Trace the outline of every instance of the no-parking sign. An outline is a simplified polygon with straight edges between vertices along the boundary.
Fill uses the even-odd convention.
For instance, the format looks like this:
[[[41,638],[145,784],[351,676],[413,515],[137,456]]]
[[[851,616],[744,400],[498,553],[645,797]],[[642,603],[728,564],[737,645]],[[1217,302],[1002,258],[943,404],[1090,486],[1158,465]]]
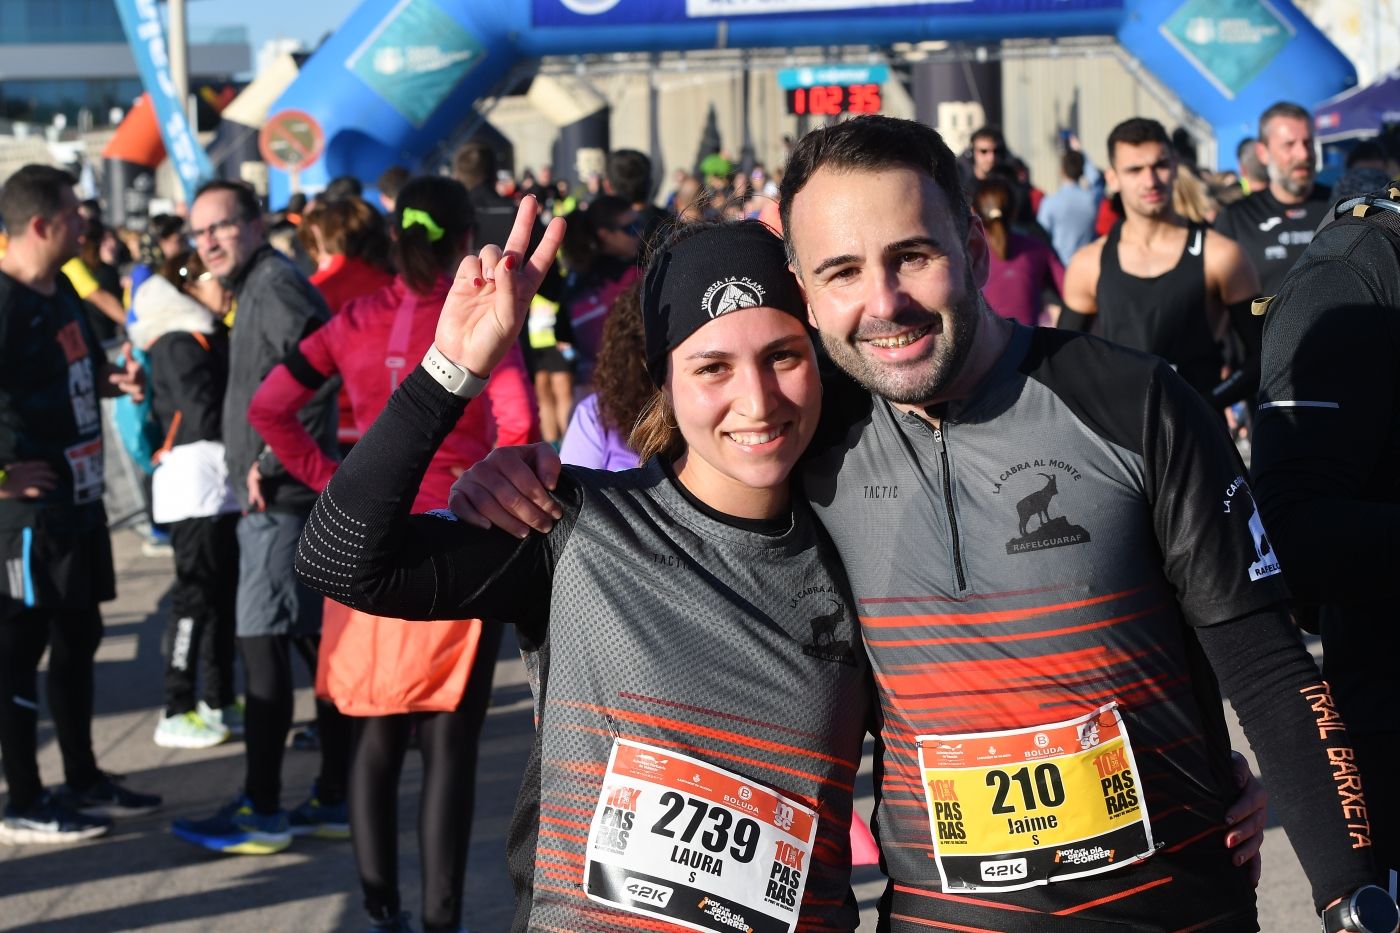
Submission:
[[[309,165],[319,158],[324,148],[324,133],[318,122],[306,112],[295,110],[287,110],[278,113],[268,119],[259,134],[259,148],[264,160],[274,167],[290,172],[297,171]]]

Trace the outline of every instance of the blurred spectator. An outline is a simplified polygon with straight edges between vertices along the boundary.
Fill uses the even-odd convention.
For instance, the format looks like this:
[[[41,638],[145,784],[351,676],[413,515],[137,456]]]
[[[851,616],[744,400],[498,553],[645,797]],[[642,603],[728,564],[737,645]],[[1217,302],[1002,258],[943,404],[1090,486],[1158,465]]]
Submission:
[[[496,188],[499,167],[496,153],[487,143],[469,142],[461,146],[452,157],[452,176],[466,188],[475,214],[475,226],[472,251],[477,253],[486,244],[503,247],[508,238],[514,221],[516,206],[511,198],[501,195]]]
[[[986,178],[995,166],[1006,163],[1010,156],[1003,134],[998,127],[988,125],[980,128],[973,133],[970,141],[969,148],[960,161],[966,173],[965,186],[970,188],[972,183]]]
[[[1037,212],[1037,220],[1050,236],[1055,251],[1062,263],[1067,263],[1077,249],[1091,242],[1095,237],[1094,225],[1097,209],[1097,200],[1094,194],[1083,187],[1081,182],[1085,169],[1085,157],[1082,152],[1069,149],[1062,154],[1060,166],[1061,182],[1059,189],[1045,198]]]
[[[1307,110],[1291,102],[1280,102],[1268,108],[1260,117],[1259,140],[1254,150],[1267,169],[1268,185],[1221,211],[1215,228],[1238,243],[1257,270],[1263,295],[1275,294],[1288,270],[1311,241],[1313,233],[1332,205],[1331,190],[1316,183],[1316,162],[1312,118]]]
[[[0,269],[0,350],[10,365],[0,370],[0,504],[0,547],[7,565],[22,568],[0,597],[0,755],[9,796],[0,819],[0,843],[69,843],[101,835],[111,827],[111,819],[90,813],[148,813],[160,805],[160,797],[131,793],[98,767],[93,748],[94,658],[104,632],[99,604],[115,597],[115,577],[103,498],[103,427],[99,399],[121,390],[141,395],[140,374],[134,365],[115,375],[92,336],[75,292],[58,272],[65,262],[77,256],[83,224],[70,173],[47,166],[29,164],[12,173],[0,189],[0,219],[10,235]],[[36,672],[47,649],[48,703],[68,786],[52,793],[45,789],[38,766],[39,696]]]
[[[699,167],[700,173],[704,180],[704,184],[711,190],[725,190],[728,186],[730,177],[733,171],[732,161],[720,153],[712,153],[702,160]]]
[[[349,302],[382,289],[394,279],[389,260],[389,241],[384,218],[361,198],[355,197],[314,205],[305,216],[299,229],[299,239],[317,262],[317,271],[310,276],[310,281],[320,292],[334,316]],[[338,398],[337,439],[343,454],[359,439],[361,433],[352,412],[346,391],[343,386]]]
[[[674,211],[678,222],[689,222],[710,219],[709,194],[703,188],[700,181],[692,176],[687,175],[679,181],[674,200]]]
[[[102,255],[103,241],[109,232],[99,217],[94,216],[85,221],[79,255],[77,260],[97,287],[83,296],[88,320],[101,343],[107,343],[117,338],[119,325],[125,324],[126,312],[122,302],[123,296],[120,272],[112,263],[105,261]],[[64,266],[65,275],[73,268],[71,263]]]
[[[392,213],[395,208],[395,201],[400,190],[410,177],[410,171],[402,165],[392,165],[381,173],[376,182],[379,202],[385,213]]]
[[[235,293],[237,312],[230,340],[229,378],[223,407],[222,428],[230,479],[244,512],[236,528],[240,551],[236,617],[238,644],[246,675],[245,762],[242,790],[235,799],[205,820],[177,819],[170,829],[178,837],[210,851],[244,854],[269,854],[290,846],[293,832],[345,839],[349,834],[345,787],[351,741],[349,724],[329,703],[316,704],[322,766],[311,796],[290,814],[281,805],[283,756],[292,719],[292,652],[313,658],[319,649],[322,600],[296,580],[292,564],[297,541],[317,495],[289,473],[246,418],[248,407],[264,376],[296,349],[299,339],[331,318],[325,301],[317,289],[266,243],[258,196],[247,184],[216,179],[201,186],[190,209],[191,239],[207,269],[225,281]],[[325,450],[335,450],[335,394],[330,389],[317,393],[300,414]]]
[[[1052,321],[1045,314],[1044,294],[1049,289],[1058,301],[1063,288],[1064,268],[1052,248],[1038,239],[1015,232],[1010,228],[1009,215],[1015,196],[1008,182],[994,173],[977,184],[972,202],[973,209],[982,220],[989,248],[989,276],[982,293],[990,307],[1002,316],[1033,326]]]
[[[498,195],[509,200],[515,205],[518,192],[516,181],[509,171],[502,169],[496,172],[495,190]]]
[[[540,418],[540,427],[543,440],[558,445],[565,433],[573,404],[574,388],[574,353],[571,347],[561,348],[556,337],[559,303],[538,293],[532,300],[525,336]]]
[[[383,217],[360,197],[348,197],[338,200],[316,204],[305,216],[298,230],[298,237],[309,255],[315,260],[317,270],[309,279],[320,291],[332,313],[338,312],[349,300],[377,290],[393,279],[389,264],[389,242]]]
[[[595,392],[584,398],[575,409],[560,449],[561,460],[565,463],[595,469],[617,471],[638,467],[638,456],[628,443],[629,435],[655,391],[646,368],[645,342],[639,294],[640,282],[634,282],[619,294],[604,326],[594,377]]]
[[[671,214],[663,208],[656,206],[651,200],[653,190],[652,165],[650,158],[637,150],[621,149],[609,154],[606,164],[606,188],[608,192],[628,201],[637,212],[642,222],[642,240],[644,251],[656,242],[656,237],[672,220]]]
[[[348,198],[361,198],[363,194],[363,184],[358,178],[348,175],[341,175],[331,180],[317,197],[318,201],[328,203]]]
[[[234,680],[235,606],[239,560],[236,532],[239,506],[228,479],[222,440],[222,406],[228,374],[228,331],[221,323],[231,296],[192,249],[176,253],[134,293],[130,340],[147,355],[152,407],[164,442],[153,458],[157,466],[151,489],[154,520],[167,527],[174,553],[175,581],[161,650],[165,660],[164,713],[155,730],[155,745],[176,748],[207,748],[225,741],[238,723]]]
[[[1258,140],[1254,137],[1245,137],[1237,147],[1237,161],[1239,172],[1239,186],[1245,196],[1264,190],[1268,187],[1269,179],[1267,168],[1258,156]]]
[[[617,295],[640,276],[637,262],[641,238],[641,219],[630,203],[616,196],[600,195],[585,210],[570,217],[562,251],[568,271],[560,301],[560,311],[556,325],[556,339],[561,350],[572,349],[576,354],[576,386],[591,387],[592,368],[597,355],[606,318]]]
[[[1196,173],[1185,166],[1180,166],[1173,191],[1173,208],[1182,217],[1195,223],[1212,224],[1219,212],[1219,206],[1212,197],[1206,184]]]
[[[462,919],[462,892],[472,820],[478,738],[490,698],[491,679],[501,635],[500,626],[469,620],[404,625],[398,620],[383,620],[384,642],[375,637],[382,620],[327,602],[325,642],[317,672],[317,691],[356,719],[357,737],[350,785],[354,851],[367,911],[376,930],[405,930],[398,884],[398,784],[410,736],[416,730],[426,763],[419,817],[425,927],[431,930],[458,930]],[[296,418],[298,410],[324,382],[339,374],[349,392],[358,428],[368,429],[396,388],[432,345],[439,315],[457,267],[471,244],[472,208],[466,189],[453,179],[434,176],[414,178],[403,187],[394,219],[394,258],[401,273],[390,285],[354,301],[320,330],[303,339],[287,364],[274,368],[253,399],[248,417],[293,474],[314,489],[322,490],[337,466]],[[412,508],[417,512],[444,506],[453,480],[490,450],[494,443],[521,444],[535,440],[535,422],[522,358],[513,348],[431,460]]]
[[[147,230],[140,235],[140,249],[131,272],[130,288],[133,299],[136,292],[148,277],[158,273],[167,259],[179,253],[187,247],[184,232],[184,218],[169,214],[159,214],[149,219]]]

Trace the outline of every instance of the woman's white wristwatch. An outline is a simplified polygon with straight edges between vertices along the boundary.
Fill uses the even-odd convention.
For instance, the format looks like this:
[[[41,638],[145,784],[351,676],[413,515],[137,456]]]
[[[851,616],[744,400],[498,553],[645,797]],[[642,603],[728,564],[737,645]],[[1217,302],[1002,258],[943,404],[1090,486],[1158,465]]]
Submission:
[[[450,393],[460,398],[472,398],[479,394],[487,384],[487,380],[458,365],[442,354],[434,344],[430,346],[422,362],[422,368]]]

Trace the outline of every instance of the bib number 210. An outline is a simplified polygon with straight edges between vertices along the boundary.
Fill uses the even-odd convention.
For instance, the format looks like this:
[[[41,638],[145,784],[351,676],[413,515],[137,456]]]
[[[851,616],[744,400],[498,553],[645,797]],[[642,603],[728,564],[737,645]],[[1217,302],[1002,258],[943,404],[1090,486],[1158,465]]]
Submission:
[[[722,855],[727,849],[730,856],[738,863],[750,863],[756,854],[760,835],[760,827],[754,820],[742,817],[735,820],[728,809],[671,791],[662,794],[660,802],[667,809],[651,828],[652,833],[674,839],[678,833],[671,827],[684,813],[688,806],[692,812],[679,837],[680,842],[690,844],[707,820],[710,825],[700,836],[699,844],[712,853]],[[730,846],[731,830],[734,844]]]
[[[991,809],[994,814],[1011,814],[1017,812],[1017,807],[1007,802],[1014,782],[1020,791],[1023,810],[1052,809],[1064,803],[1066,798],[1064,787],[1059,768],[1048,762],[1037,765],[1033,770],[1029,767],[1022,767],[1009,773],[998,769],[989,770],[986,775],[986,786],[996,789],[995,798]]]

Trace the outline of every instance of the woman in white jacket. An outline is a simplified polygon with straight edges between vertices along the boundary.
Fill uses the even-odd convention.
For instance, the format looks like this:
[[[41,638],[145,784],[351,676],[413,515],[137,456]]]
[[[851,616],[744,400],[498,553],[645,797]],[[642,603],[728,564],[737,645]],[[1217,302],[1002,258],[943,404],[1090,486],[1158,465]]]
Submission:
[[[164,714],[155,732],[155,743],[164,747],[201,748],[219,744],[241,723],[234,692],[234,611],[238,558],[235,530],[239,508],[228,482],[221,436],[221,415],[228,370],[228,334],[220,319],[227,309],[228,294],[191,249],[173,255],[158,273],[142,283],[133,300],[134,323],[129,326],[131,341],[147,353],[152,406],[165,440],[153,458],[152,508],[155,521],[169,525],[177,573],[163,648],[166,661]]]

